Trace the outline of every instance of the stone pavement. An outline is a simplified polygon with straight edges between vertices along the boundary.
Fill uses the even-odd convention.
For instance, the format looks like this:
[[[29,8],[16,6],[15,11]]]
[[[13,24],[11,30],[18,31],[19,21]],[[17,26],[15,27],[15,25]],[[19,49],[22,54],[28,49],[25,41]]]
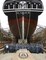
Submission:
[[[25,49],[21,49],[19,50],[15,53],[12,53],[0,54],[0,60],[46,60],[46,54],[45,53],[43,54],[37,54],[31,53],[27,50]]]

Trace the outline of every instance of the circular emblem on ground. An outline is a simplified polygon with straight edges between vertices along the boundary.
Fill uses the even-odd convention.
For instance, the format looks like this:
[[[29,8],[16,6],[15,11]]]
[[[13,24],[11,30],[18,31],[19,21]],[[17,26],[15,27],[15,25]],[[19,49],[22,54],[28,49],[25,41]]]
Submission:
[[[19,52],[19,57],[23,59],[27,58],[28,56],[28,54],[24,52],[24,54],[22,51],[20,54]]]

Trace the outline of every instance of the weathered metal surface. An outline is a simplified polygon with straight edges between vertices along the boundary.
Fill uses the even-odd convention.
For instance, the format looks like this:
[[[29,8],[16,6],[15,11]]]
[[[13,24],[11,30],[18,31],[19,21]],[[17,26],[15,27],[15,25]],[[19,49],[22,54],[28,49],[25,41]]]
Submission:
[[[37,25],[38,15],[40,15],[43,11],[43,5],[41,0],[30,0],[32,1],[28,0],[30,1],[24,0],[20,1],[22,0],[16,0],[18,1],[12,0],[13,1],[9,0],[6,0],[4,3],[3,9],[4,13],[8,16],[8,20],[10,28],[12,32],[16,39],[16,40],[20,39],[24,40],[25,39],[30,40],[31,37]],[[23,18],[24,16],[24,23],[22,23],[23,21],[22,17]],[[23,25],[23,26],[22,27],[22,25]]]

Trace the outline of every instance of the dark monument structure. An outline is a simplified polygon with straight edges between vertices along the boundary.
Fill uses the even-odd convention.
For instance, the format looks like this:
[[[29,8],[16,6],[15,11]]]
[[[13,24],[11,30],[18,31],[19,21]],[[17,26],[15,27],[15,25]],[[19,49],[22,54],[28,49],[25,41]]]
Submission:
[[[43,12],[43,5],[41,0],[7,0],[4,2],[3,9],[4,12],[8,17],[9,26],[10,26],[11,31],[15,37],[15,42],[16,44],[15,45],[13,44],[13,46],[10,45],[8,45],[10,50],[10,47],[12,47],[10,51],[12,50],[15,50],[16,49],[17,50],[17,49],[21,49],[22,47],[23,49],[26,48],[26,49],[31,50],[30,48],[31,48],[31,44],[29,44],[30,43],[31,37],[33,33],[35,30],[37,25],[38,17]],[[19,45],[18,43],[18,40],[22,40],[23,41],[23,40],[27,40],[27,44],[24,45],[24,44],[23,45],[22,44]],[[32,46],[34,46],[33,44]],[[36,48],[36,45],[35,45]],[[21,45],[21,46],[20,45]],[[19,46],[19,47],[18,47]],[[18,48],[17,47],[18,47]],[[13,48],[13,49],[12,49]],[[33,50],[32,51],[33,51]]]

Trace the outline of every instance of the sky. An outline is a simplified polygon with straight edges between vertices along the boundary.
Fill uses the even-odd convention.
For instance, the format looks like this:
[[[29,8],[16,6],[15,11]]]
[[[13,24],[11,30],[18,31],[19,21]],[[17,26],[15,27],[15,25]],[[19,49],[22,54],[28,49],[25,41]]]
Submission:
[[[0,18],[1,26],[4,30],[5,28],[9,29],[8,21],[8,17],[3,13],[3,4],[5,0],[0,0]],[[44,8],[44,10],[42,14],[40,16],[39,14],[38,21],[37,25],[46,26],[46,0],[42,0]]]

